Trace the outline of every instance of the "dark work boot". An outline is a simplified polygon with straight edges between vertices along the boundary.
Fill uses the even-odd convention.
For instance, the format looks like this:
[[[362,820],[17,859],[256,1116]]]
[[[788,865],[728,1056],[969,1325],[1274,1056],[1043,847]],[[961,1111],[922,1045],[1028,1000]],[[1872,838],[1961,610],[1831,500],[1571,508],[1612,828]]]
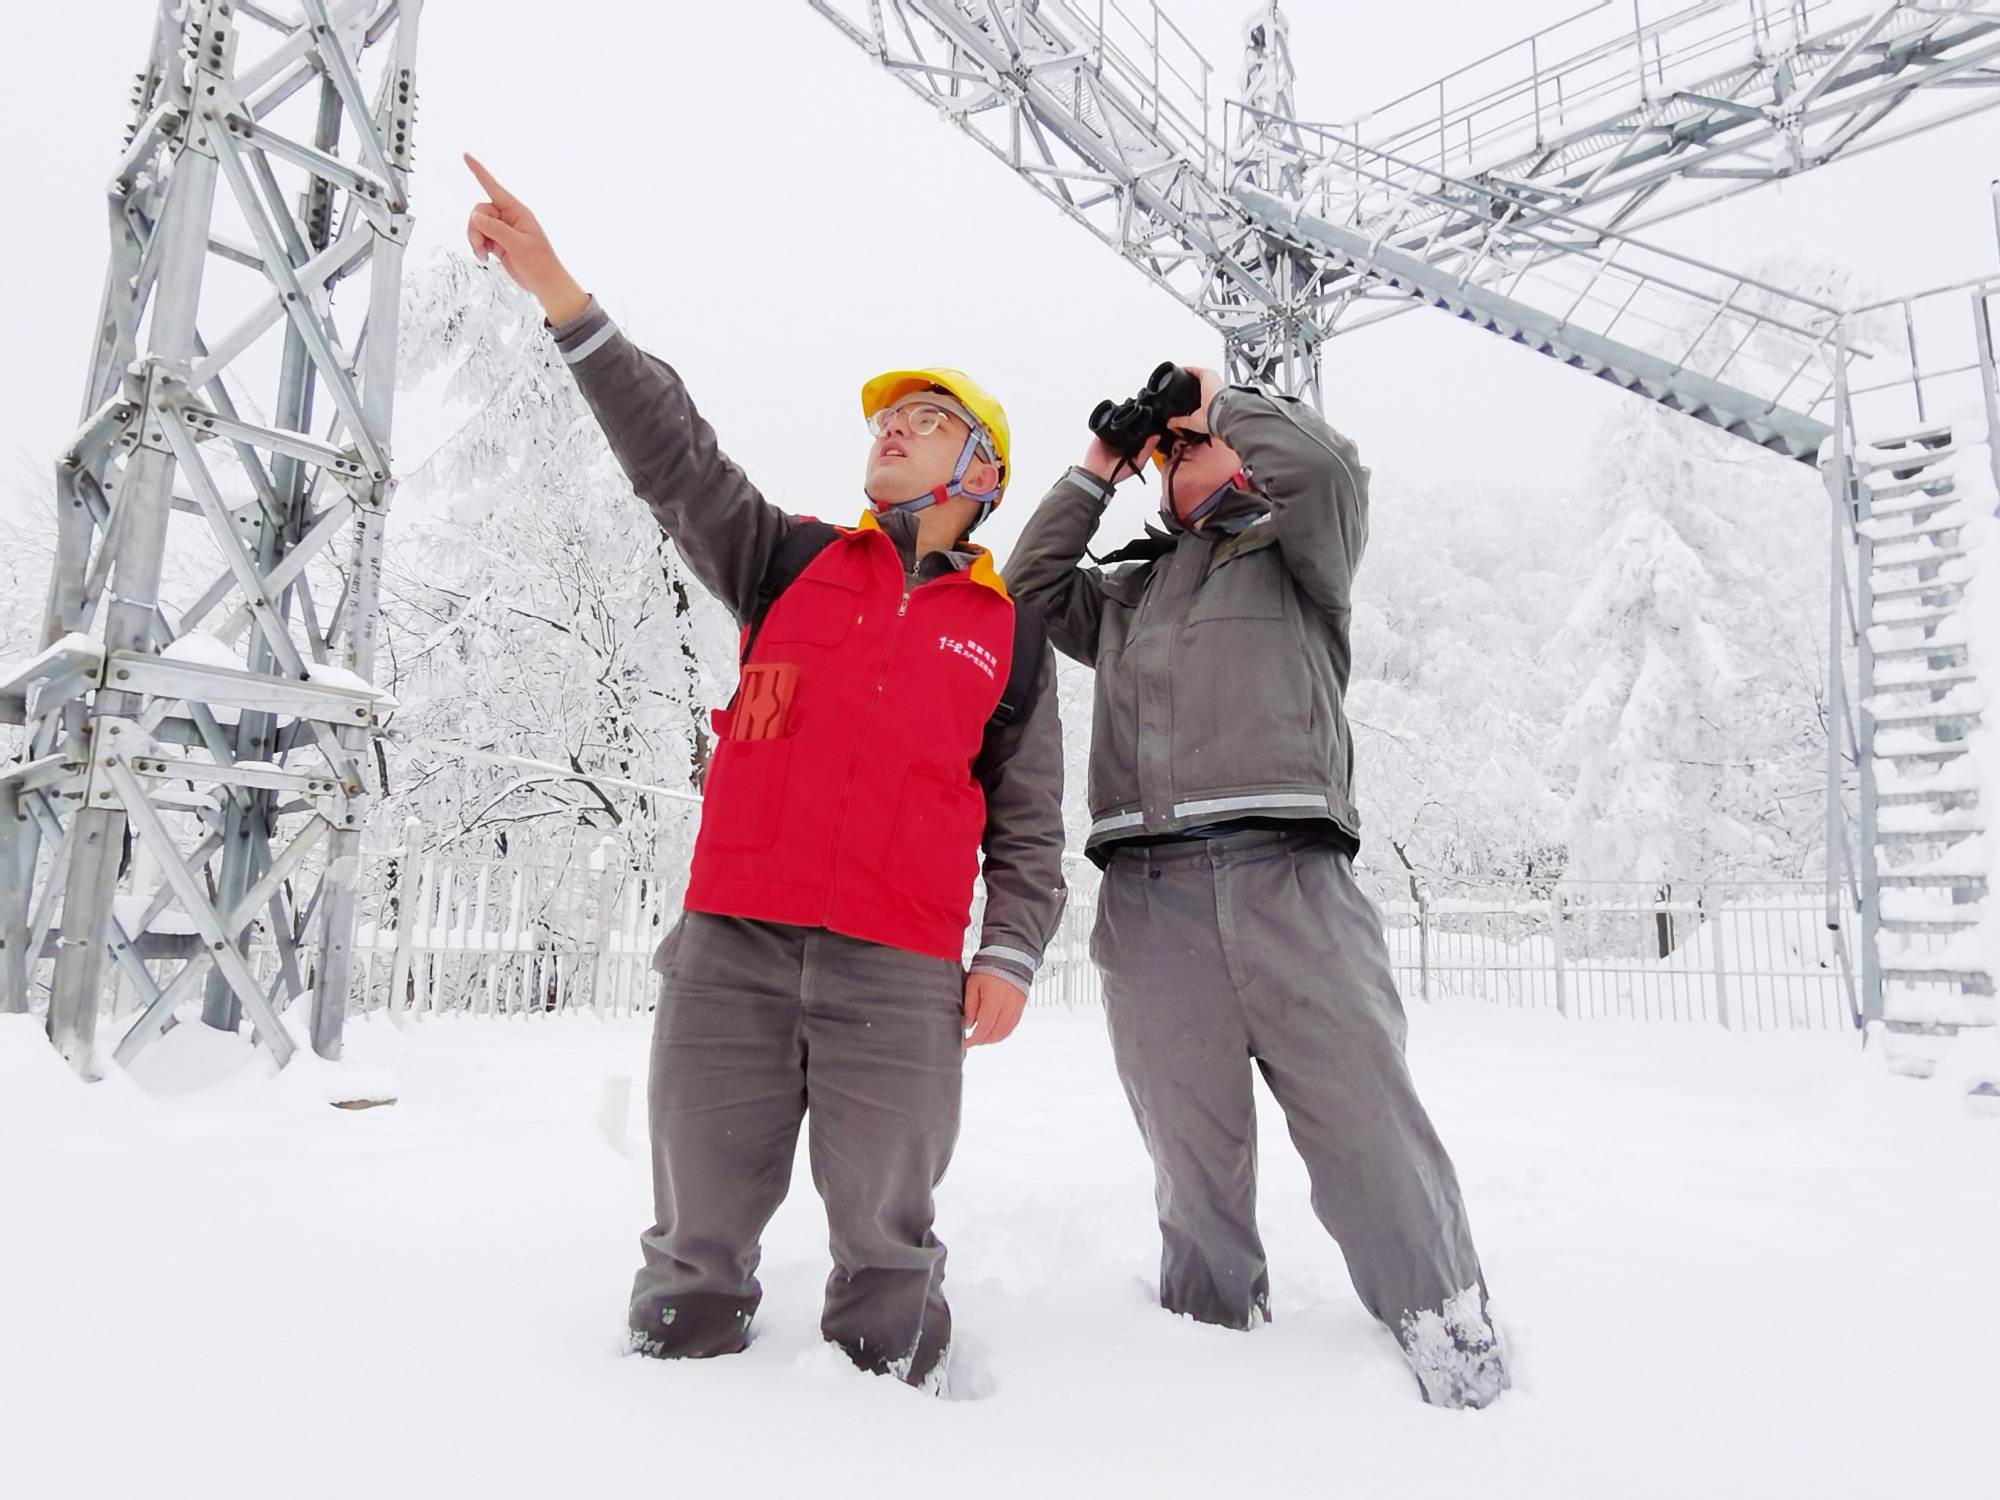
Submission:
[[[716,1294],[692,1294],[670,1299],[643,1299],[632,1304],[628,1316],[630,1350],[654,1358],[705,1358],[740,1352],[747,1347],[755,1300]]]

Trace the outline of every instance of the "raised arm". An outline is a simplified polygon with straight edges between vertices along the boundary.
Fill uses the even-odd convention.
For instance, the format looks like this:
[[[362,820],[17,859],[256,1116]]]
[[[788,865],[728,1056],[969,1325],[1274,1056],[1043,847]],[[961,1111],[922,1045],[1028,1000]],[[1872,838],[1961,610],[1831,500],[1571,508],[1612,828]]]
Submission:
[[[1011,551],[1003,576],[1010,592],[1035,608],[1044,618],[1050,640],[1063,653],[1085,665],[1094,667],[1103,608],[1102,577],[1098,570],[1081,563],[1113,491],[1110,484],[1078,467],[1068,471],[1040,502]]]
[[[713,430],[700,416],[675,370],[632,344],[560,263],[535,216],[471,157],[465,158],[489,197],[472,211],[467,237],[477,257],[498,259],[505,272],[542,304],[560,351],[626,475],[700,581],[744,623],[754,610],[766,569],[779,543],[799,523],[764,499],[744,473],[719,448]]]
[[[1151,458],[1158,441],[1149,437],[1134,458],[1121,458],[1094,435],[1082,462],[1065,473],[1040,504],[1012,550],[1004,575],[1009,591],[1038,609],[1054,647],[1083,665],[1095,667],[1104,602],[1104,574],[1082,561],[1118,483],[1139,473]]]
[[[1222,388],[1208,404],[1206,415],[1210,428],[1243,458],[1257,488],[1273,505],[1272,521],[1286,566],[1304,593],[1324,614],[1343,617],[1350,608],[1352,580],[1366,545],[1369,471],[1360,463],[1355,445],[1297,399],[1268,396],[1246,387]]]
[[[675,370],[631,343],[592,298],[578,318],[555,329],[556,344],[637,495],[645,502],[698,579],[745,624],[754,611],[765,572],[776,549],[798,521],[767,501],[743,472],[720,450],[713,430],[696,409]]]

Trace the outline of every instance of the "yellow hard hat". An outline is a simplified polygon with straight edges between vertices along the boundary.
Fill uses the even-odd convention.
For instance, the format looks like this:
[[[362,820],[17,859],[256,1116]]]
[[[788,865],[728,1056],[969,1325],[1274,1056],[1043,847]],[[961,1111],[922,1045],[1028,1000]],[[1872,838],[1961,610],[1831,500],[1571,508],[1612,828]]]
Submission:
[[[961,370],[943,367],[890,371],[865,382],[861,393],[863,417],[870,417],[908,395],[938,389],[949,394],[978,420],[990,442],[1000,474],[999,487],[1003,492],[1010,474],[1010,430],[1004,408],[986,389]]]

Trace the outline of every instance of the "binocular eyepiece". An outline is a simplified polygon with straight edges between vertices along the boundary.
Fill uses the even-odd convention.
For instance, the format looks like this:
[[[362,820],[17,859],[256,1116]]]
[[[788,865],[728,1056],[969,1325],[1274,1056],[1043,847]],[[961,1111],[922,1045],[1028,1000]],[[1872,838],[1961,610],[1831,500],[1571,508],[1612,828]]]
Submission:
[[[1142,449],[1149,438],[1165,439],[1170,420],[1195,413],[1200,403],[1200,383],[1197,377],[1179,365],[1167,362],[1158,365],[1139,394],[1121,402],[1101,401],[1089,417],[1089,429],[1111,450],[1136,469]]]

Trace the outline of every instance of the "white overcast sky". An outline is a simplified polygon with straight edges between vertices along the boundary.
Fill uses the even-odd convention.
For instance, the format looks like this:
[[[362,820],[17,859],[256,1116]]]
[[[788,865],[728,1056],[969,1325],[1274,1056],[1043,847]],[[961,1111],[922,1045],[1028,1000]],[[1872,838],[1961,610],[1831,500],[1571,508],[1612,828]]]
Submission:
[[[1128,393],[1159,359],[1216,362],[1218,339],[868,62],[801,0],[428,0],[419,72],[417,259],[454,244],[475,191],[457,156],[472,148],[537,210],[570,265],[634,335],[679,366],[730,450],[781,504],[843,519],[856,509],[862,444],[856,389],[867,374],[902,363],[963,365],[1000,394],[1016,424],[1017,486],[988,539],[1005,545],[1041,487],[1081,451],[1084,415],[1100,396]],[[18,507],[74,426],[105,253],[104,185],[126,122],[126,92],[148,42],[152,0],[7,4],[8,86],[0,92],[0,138],[10,143],[0,280],[11,292],[12,349],[0,372],[1,504]],[[1326,362],[1327,415],[1357,439],[1381,482],[1416,487],[1495,480],[1568,488],[1592,426],[1617,393],[1441,315],[1423,311],[1336,343]],[[1895,291],[1986,271],[1996,259],[1988,180],[2000,173],[2000,111],[1707,212],[1659,237],[1735,265],[1792,243],[1822,246]],[[1394,7],[1295,0],[1289,5],[1303,116],[1346,118],[1574,10],[1585,0],[1400,0]],[[1245,0],[1173,0],[1168,6],[1233,87]],[[399,434],[406,463],[435,437],[417,420]]]

